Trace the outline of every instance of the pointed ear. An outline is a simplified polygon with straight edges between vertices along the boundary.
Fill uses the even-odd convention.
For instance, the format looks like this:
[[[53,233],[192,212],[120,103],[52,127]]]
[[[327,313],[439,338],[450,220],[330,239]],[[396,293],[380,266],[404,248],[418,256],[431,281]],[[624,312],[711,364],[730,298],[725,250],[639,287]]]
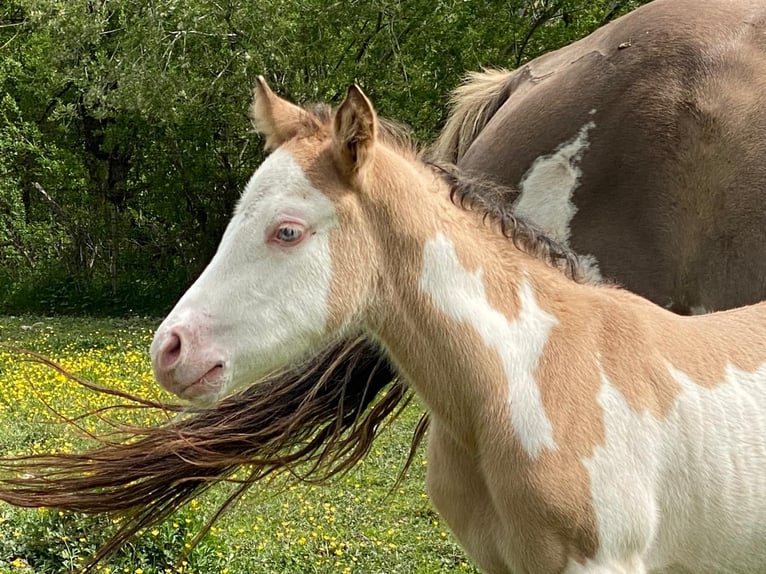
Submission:
[[[346,97],[336,111],[333,124],[333,144],[336,158],[342,166],[350,173],[356,171],[370,159],[377,135],[377,120],[376,113],[371,103],[359,87],[352,84],[348,89]]]
[[[265,146],[268,151],[272,151],[288,140],[295,136],[299,128],[301,119],[305,114],[300,107],[285,100],[276,95],[267,84],[263,76],[258,76],[255,83],[253,99],[250,109],[250,117],[252,125],[257,132],[264,136],[266,141]]]

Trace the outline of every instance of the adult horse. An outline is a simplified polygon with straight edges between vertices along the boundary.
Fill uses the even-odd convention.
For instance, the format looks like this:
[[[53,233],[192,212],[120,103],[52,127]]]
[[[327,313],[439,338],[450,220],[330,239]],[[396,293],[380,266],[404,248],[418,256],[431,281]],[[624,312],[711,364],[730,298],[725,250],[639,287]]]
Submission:
[[[542,56],[516,70],[476,73],[453,95],[454,111],[435,146],[437,156],[519,190],[512,198],[515,213],[527,217],[580,254],[590,270],[679,313],[705,312],[753,303],[766,297],[766,62],[766,4],[760,0],[655,0],[568,46]]]
[[[275,96],[260,79],[252,117],[274,151],[251,178],[212,262],[158,328],[150,351],[158,383],[184,398],[216,398],[316,352],[338,338],[361,332],[377,341],[384,355],[405,375],[430,412],[428,485],[431,498],[465,548],[487,573],[589,574],[663,572],[763,572],[766,568],[766,443],[762,421],[766,411],[766,303],[699,317],[680,317],[622,289],[577,283],[563,273],[576,267],[575,256],[522,219],[488,201],[476,181],[423,161],[410,147],[385,132],[365,95],[353,85],[335,115],[323,110],[308,112]]]

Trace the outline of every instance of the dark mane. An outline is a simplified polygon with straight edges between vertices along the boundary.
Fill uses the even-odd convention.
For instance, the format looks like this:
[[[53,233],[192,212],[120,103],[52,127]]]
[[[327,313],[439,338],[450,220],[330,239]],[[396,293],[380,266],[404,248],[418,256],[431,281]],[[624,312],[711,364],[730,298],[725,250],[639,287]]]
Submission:
[[[381,141],[406,155],[419,158],[436,171],[449,187],[452,200],[461,207],[480,210],[486,219],[490,219],[499,225],[502,234],[511,239],[516,247],[532,256],[542,260],[565,273],[570,278],[579,282],[584,278],[579,258],[572,250],[550,237],[534,224],[514,214],[512,208],[512,197],[518,195],[518,191],[495,183],[485,178],[470,175],[463,172],[453,164],[421,157],[410,130],[406,125],[379,117],[379,136]],[[303,108],[318,124],[327,127],[331,124],[335,110],[327,104],[314,104]],[[504,90],[498,97],[498,101],[502,101],[507,95]],[[491,108],[492,114],[497,109]]]
[[[484,178],[470,176],[462,172],[454,165],[435,162],[427,162],[449,186],[451,200],[462,207],[477,210],[482,213],[485,219],[489,219],[498,224],[502,234],[513,241],[516,247],[532,256],[542,260],[565,273],[570,278],[579,282],[583,280],[584,275],[581,269],[579,258],[572,250],[551,238],[535,225],[513,213],[512,202],[508,197],[518,195],[517,191],[494,183]]]

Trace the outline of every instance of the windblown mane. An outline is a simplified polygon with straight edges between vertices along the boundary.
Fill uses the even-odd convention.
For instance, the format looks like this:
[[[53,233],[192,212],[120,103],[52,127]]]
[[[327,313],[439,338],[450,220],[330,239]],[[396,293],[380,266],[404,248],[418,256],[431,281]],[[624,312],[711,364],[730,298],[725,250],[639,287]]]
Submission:
[[[122,443],[114,435],[103,436],[101,445],[85,453],[36,455],[0,459],[0,500],[23,507],[51,507],[86,513],[121,512],[125,518],[117,531],[92,560],[89,568],[119,548],[139,530],[160,521],[217,482],[225,481],[239,466],[249,466],[247,474],[194,540],[195,544],[221,514],[251,486],[269,474],[287,469],[300,480],[320,483],[355,466],[365,456],[390,415],[398,416],[414,396],[375,348],[361,337],[340,342],[298,368],[270,376],[208,409],[195,409],[166,425],[150,427],[120,427]],[[70,379],[90,389],[109,394],[117,393],[77,378],[45,358],[30,353],[34,358],[67,375]],[[402,473],[406,471],[425,432],[424,422],[415,431],[412,450]],[[147,407],[178,411],[178,405],[156,405],[120,392],[120,396]]]

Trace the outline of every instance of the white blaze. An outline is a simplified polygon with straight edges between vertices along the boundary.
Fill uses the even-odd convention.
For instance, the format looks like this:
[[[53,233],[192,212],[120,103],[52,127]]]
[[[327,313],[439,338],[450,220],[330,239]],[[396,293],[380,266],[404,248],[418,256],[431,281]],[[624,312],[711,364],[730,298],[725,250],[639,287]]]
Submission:
[[[158,331],[180,324],[200,324],[205,333],[205,343],[226,350],[229,382],[224,392],[247,383],[273,369],[281,367],[301,357],[320,342],[325,333],[328,316],[328,302],[332,276],[329,234],[338,221],[333,202],[313,186],[291,154],[284,150],[277,150],[264,161],[249,182],[212,261],[167,317]],[[268,236],[286,215],[306,222],[310,235],[294,247],[279,247],[267,242]]]
[[[496,352],[501,359],[509,391],[508,400],[510,420],[516,435],[531,457],[536,458],[543,449],[555,449],[552,425],[544,409],[534,373],[552,328],[557,322],[556,318],[543,311],[537,304],[531,287],[525,279],[519,291],[520,307],[519,316],[512,321],[490,305],[483,282],[483,270],[470,272],[463,268],[457,256],[454,245],[445,235],[440,233],[425,245],[423,266],[419,288],[428,294],[436,307],[454,320],[464,322],[478,333],[485,344]]]

